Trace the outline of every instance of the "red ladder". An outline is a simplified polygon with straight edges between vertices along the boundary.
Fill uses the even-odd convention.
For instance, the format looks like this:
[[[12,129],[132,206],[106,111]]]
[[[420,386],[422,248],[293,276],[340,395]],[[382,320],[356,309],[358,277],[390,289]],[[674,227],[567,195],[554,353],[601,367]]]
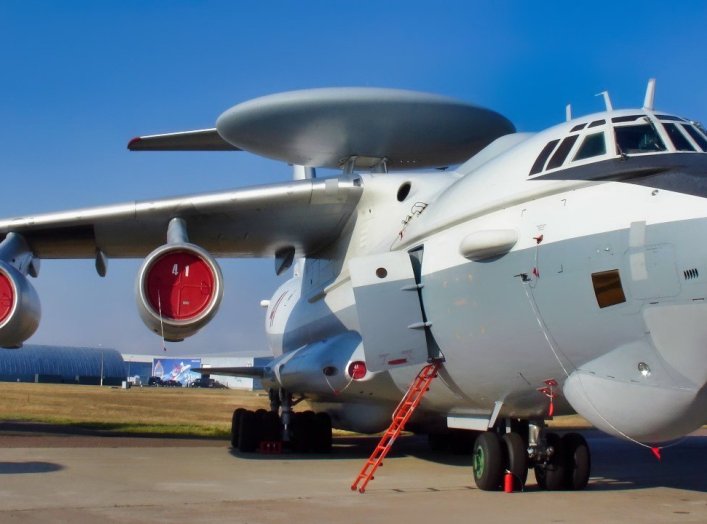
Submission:
[[[431,382],[437,375],[437,371],[444,361],[436,360],[432,363],[427,365],[418,373],[402,400],[393,413],[391,425],[386,431],[366,463],[351,486],[352,491],[358,489],[359,493],[364,493],[366,485],[373,479],[373,475],[389,452],[394,442],[428,390]]]

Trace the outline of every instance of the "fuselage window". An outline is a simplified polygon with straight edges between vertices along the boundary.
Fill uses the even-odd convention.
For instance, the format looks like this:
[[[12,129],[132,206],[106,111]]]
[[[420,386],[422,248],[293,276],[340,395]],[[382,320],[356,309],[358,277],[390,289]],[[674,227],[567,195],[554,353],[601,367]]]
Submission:
[[[661,151],[665,151],[666,147],[656,131],[653,125],[648,124],[623,126],[614,128],[615,132],[617,145],[620,153],[627,154],[647,153]]]
[[[579,135],[573,135],[565,138],[560,145],[548,163],[547,169],[553,169],[562,165],[572,147],[576,141]]]
[[[600,125],[604,125],[606,123],[604,119],[599,120],[595,121],[594,121],[589,124],[588,128],[591,128],[596,127]]]
[[[531,169],[529,174],[532,175],[538,173],[543,170],[545,163],[559,141],[559,138],[548,143],[543,149],[537,158]]]
[[[570,130],[571,133],[576,132],[581,130],[587,125],[586,123],[582,123],[575,126]]]
[[[606,153],[606,145],[603,131],[602,132],[591,134],[586,136],[577,153],[574,158],[575,161],[596,156],[603,155]]]
[[[661,123],[666,130],[676,149],[680,151],[695,151],[694,147],[690,143],[685,136],[678,128],[676,124],[670,123]]]
[[[611,270],[595,273],[591,275],[593,285],[598,305],[601,309],[607,307],[626,302],[625,294],[622,287],[620,275],[618,269]]]
[[[700,133],[691,125],[681,124],[681,127],[686,131],[700,147],[703,151],[707,151],[707,141],[704,136]]]

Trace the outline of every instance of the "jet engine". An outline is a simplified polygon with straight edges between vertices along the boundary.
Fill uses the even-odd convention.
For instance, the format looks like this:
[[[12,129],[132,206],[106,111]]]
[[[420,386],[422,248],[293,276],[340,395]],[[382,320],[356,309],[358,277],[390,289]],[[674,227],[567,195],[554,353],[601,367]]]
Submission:
[[[162,245],[147,256],[138,273],[136,294],[139,314],[148,328],[169,341],[179,341],[194,334],[208,323],[218,310],[223,294],[223,278],[219,267],[213,257],[203,249],[193,244],[184,242]]]
[[[41,308],[38,296],[34,288],[23,274],[7,262],[0,260],[0,347],[11,348],[21,347],[23,342],[33,335],[39,325],[41,314]]]

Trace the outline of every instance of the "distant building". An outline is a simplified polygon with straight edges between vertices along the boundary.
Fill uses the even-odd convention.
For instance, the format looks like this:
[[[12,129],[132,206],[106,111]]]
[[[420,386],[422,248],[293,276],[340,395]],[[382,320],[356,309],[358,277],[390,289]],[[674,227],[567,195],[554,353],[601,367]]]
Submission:
[[[0,349],[0,381],[89,384],[99,385],[103,377],[103,385],[120,385],[126,377],[122,355],[114,349],[104,348],[72,347],[60,347],[41,345],[26,345],[19,349]]]
[[[147,385],[150,376],[156,376],[165,380],[176,380],[184,386],[188,386],[197,379],[201,378],[202,374],[194,372],[195,368],[242,367],[263,366],[272,359],[268,357],[233,357],[218,355],[210,355],[198,357],[174,356],[167,354],[158,356],[150,355],[122,354],[126,369],[125,374],[132,382]],[[208,374],[209,377],[224,386],[234,389],[252,390],[263,389],[260,380],[246,377],[235,377],[213,374]]]

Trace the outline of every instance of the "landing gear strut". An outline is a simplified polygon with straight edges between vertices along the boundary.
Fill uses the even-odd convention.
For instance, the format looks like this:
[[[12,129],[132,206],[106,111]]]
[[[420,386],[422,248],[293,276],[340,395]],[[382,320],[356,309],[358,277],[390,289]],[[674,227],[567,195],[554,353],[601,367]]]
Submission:
[[[577,433],[569,433],[562,436],[546,431],[542,421],[538,423],[531,422],[519,431],[504,432],[501,436],[494,431],[482,432],[475,441],[473,455],[473,472],[478,489],[492,491],[500,489],[504,474],[509,473],[513,476],[514,490],[521,490],[526,483],[528,470],[533,467],[538,485],[541,489],[552,490],[580,490],[586,487],[590,475],[591,461],[589,449],[586,440]]]
[[[232,417],[231,434],[231,444],[233,448],[248,453],[260,450],[280,450],[283,446],[300,453],[328,453],[332,448],[332,430],[331,419],[327,413],[316,413],[309,411],[294,413],[291,408],[300,401],[293,401],[292,395],[284,390],[270,390],[269,392],[270,404],[270,411],[261,409],[254,412],[241,408],[235,410]]]

